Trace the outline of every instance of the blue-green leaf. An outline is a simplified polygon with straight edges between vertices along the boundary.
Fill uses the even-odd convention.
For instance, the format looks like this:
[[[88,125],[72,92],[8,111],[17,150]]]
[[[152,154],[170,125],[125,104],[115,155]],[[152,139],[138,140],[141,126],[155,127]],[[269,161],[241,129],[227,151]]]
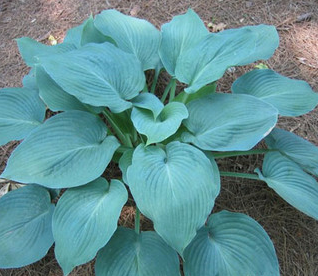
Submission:
[[[23,37],[16,40],[18,45],[19,50],[22,57],[26,64],[31,67],[38,63],[38,57],[44,56],[48,56],[56,54],[63,53],[73,50],[76,47],[72,44],[68,43],[59,44],[52,46],[45,45],[38,42],[37,41],[27,37]]]
[[[38,88],[35,75],[35,68],[31,68],[31,69],[28,74],[24,76],[22,81],[23,87],[28,88],[32,90],[38,90]]]
[[[246,215],[238,213],[233,213],[225,211],[211,215],[206,226],[199,230],[197,235],[184,252],[184,271],[186,276],[209,276],[213,275],[226,276],[239,276],[244,275],[261,276],[279,276],[279,265],[273,244],[266,232],[256,221]]]
[[[177,60],[175,73],[178,80],[189,85],[184,91],[190,94],[194,93],[205,85],[213,82],[221,78],[228,67],[238,65],[244,58],[248,57],[255,47],[257,36],[251,29],[238,29],[236,30],[224,31],[220,33],[211,33],[207,35],[194,47],[182,53]]]
[[[265,142],[270,149],[275,149],[279,150],[282,154],[286,156],[299,165],[306,171],[317,176],[318,176],[318,147],[306,140],[292,133],[278,128],[274,128],[270,134],[265,138]]]
[[[160,42],[160,33],[152,24],[145,20],[132,17],[123,14],[115,10],[106,10],[95,17],[95,25],[97,29],[105,35],[111,37],[116,43],[118,47],[124,51],[135,55],[142,64],[143,70],[156,69],[160,61],[158,50]]]
[[[177,131],[181,124],[182,120],[188,117],[188,112],[186,107],[184,104],[176,102],[171,102],[163,108],[160,114],[155,119],[152,111],[141,108],[134,107],[131,114],[131,118],[133,123],[135,127],[138,132],[147,136],[147,145],[154,143],[160,142],[172,135]]]
[[[106,125],[97,117],[89,113],[81,111],[68,111],[63,113],[53,116],[35,130],[14,150],[8,161],[7,166],[1,177],[24,183],[35,183],[52,188],[62,188],[79,186],[87,183],[95,179],[101,175],[107,166],[119,144],[117,140],[114,136],[107,136],[107,132]]]
[[[70,43],[74,44],[77,48],[79,48],[84,45],[90,43],[99,43],[110,42],[114,44],[114,42],[111,38],[104,35],[98,30],[96,28],[94,24],[94,20],[92,15],[80,25],[68,30],[63,42],[66,43]]]
[[[128,181],[127,180],[127,172],[128,168],[132,163],[132,159],[134,150],[133,149],[129,149],[124,152],[119,161],[119,167],[122,173],[122,178],[124,183],[128,185],[129,185]]]
[[[96,276],[112,276],[116,275],[125,276],[180,276],[179,265],[179,261],[177,253],[170,247],[158,236],[156,232],[150,231],[137,234],[131,229],[119,227],[108,244],[99,252],[96,261],[95,268]]]
[[[8,142],[12,140],[19,140],[24,138],[34,129],[40,125],[43,121],[45,117],[45,111],[46,109],[44,104],[39,97],[37,92],[28,88],[5,88],[0,90],[0,130],[1,134],[0,137],[0,145],[6,144]]]
[[[56,84],[56,83],[46,72],[41,66],[36,66],[36,80],[38,87],[40,96],[47,105],[52,111],[58,111],[77,110],[88,111],[92,110],[97,113],[101,112],[101,108],[86,105],[82,103],[75,97],[69,94]]]
[[[146,147],[140,144],[135,150],[133,156],[132,165],[128,167],[127,178],[130,189],[139,209],[144,215],[153,220],[155,230],[167,243],[181,254],[185,248],[195,236],[197,231],[204,223],[213,206],[220,189],[219,183],[214,183],[214,170],[208,158],[199,150],[192,146],[178,142],[171,142],[163,149],[158,146],[152,146]]]
[[[279,45],[279,36],[277,32],[276,27],[271,25],[265,25],[262,24],[254,26],[245,26],[240,29],[247,29],[253,31],[256,35],[256,42],[254,50],[250,52],[250,54],[237,65],[245,65],[256,61],[257,60],[267,60],[272,56]],[[226,30],[229,32],[236,32],[235,28],[230,30]]]
[[[175,70],[177,61],[180,55],[193,47],[205,36],[209,33],[203,22],[195,12],[191,9],[189,9],[186,14],[176,16],[168,23],[162,25],[162,39],[159,51],[160,56],[164,66],[167,71],[171,76],[175,76]]]
[[[149,93],[142,93],[133,99],[132,100],[133,106],[136,107],[146,109],[152,111],[155,120],[164,108],[164,104],[153,94]]]
[[[24,266],[37,261],[44,257],[53,243],[52,226],[52,215],[54,210],[54,206],[51,202],[49,192],[40,186],[30,185],[10,192],[0,198],[0,246],[1,250],[0,259],[0,268],[15,268]]]
[[[225,151],[238,150],[248,150],[255,146],[261,139],[268,135],[277,122],[277,110],[271,105],[264,102],[254,97],[247,95],[243,95],[216,93],[190,102],[187,106],[189,113],[189,117],[184,121],[184,125],[188,128],[189,132],[185,132],[182,136],[183,142],[189,142],[205,150]]]
[[[106,245],[117,228],[117,222],[123,206],[126,202],[128,198],[128,194],[124,184],[117,180],[112,180],[110,184],[103,178],[99,178],[92,182],[80,187],[69,189],[64,193],[58,202],[56,209],[54,213],[52,226],[55,243],[55,255],[62,268],[65,276],[71,272],[75,266],[85,263],[93,259],[97,253],[99,249]]]
[[[318,103],[318,93],[315,93],[308,84],[304,81],[287,78],[269,69],[262,69],[260,70],[253,70],[242,76],[233,83],[232,88],[233,93],[240,94],[248,94],[256,97],[266,102],[271,104],[278,109],[280,115],[285,116],[299,116],[313,110]]]
[[[145,77],[139,62],[133,55],[124,52],[108,42],[101,44],[88,44],[79,49],[63,54],[51,56],[41,58],[40,63],[53,80],[65,91],[74,96],[82,102],[94,106],[108,106],[113,112],[118,113],[130,108],[132,104],[126,100],[132,99],[139,94],[143,87],[145,82]]]
[[[292,161],[278,152],[270,152],[265,155],[261,174],[259,169],[254,170],[258,173],[261,180],[265,181],[268,185],[270,187],[276,191],[280,196],[293,206],[304,213],[318,220],[318,183],[313,177],[303,171],[302,168]]]

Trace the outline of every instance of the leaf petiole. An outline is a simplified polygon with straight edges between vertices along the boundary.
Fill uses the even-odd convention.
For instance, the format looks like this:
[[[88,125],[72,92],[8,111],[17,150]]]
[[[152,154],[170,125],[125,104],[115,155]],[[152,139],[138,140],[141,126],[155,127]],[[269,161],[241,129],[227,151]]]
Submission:
[[[140,234],[140,212],[137,206],[136,205],[135,220],[135,232],[138,234]]]
[[[246,173],[229,172],[220,171],[220,175],[222,176],[235,177],[251,179],[256,180],[262,180],[257,176],[259,175]]]
[[[277,150],[269,149],[253,149],[255,150],[243,151],[238,151],[220,152],[212,152],[213,155],[215,159],[230,157],[246,155],[259,154],[264,154],[268,152],[275,151]]]

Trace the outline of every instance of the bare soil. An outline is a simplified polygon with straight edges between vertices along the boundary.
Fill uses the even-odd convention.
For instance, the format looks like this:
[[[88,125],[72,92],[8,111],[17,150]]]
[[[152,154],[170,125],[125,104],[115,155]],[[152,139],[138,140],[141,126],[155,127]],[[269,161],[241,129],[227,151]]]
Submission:
[[[249,1],[239,0],[213,0],[209,1],[171,0],[156,1],[152,0],[89,0],[0,0],[0,87],[14,87],[21,86],[22,77],[28,72],[19,55],[14,39],[24,35],[45,43],[49,43],[48,38],[51,34],[61,42],[67,29],[79,24],[91,14],[96,14],[105,9],[114,8],[124,13],[146,19],[158,27],[169,20],[175,15],[186,12],[189,7],[195,10],[206,23],[213,22],[214,24],[225,23],[227,28],[261,24],[271,24],[277,27],[280,37],[280,46],[273,57],[264,63],[281,74],[289,77],[306,80],[318,92],[318,0],[253,0]],[[222,178],[222,191],[216,202],[214,212],[224,209],[248,214],[263,226],[273,241],[280,262],[281,276],[318,276],[318,222],[296,210],[284,201],[262,182],[229,178]],[[318,109],[298,118],[280,118],[279,124],[282,128],[292,131],[318,145]],[[59,276],[62,272],[54,258],[54,253],[52,248],[47,256],[35,264],[19,269],[0,270],[0,275],[38,276],[42,275]],[[261,156],[234,158],[218,162],[223,170],[242,172],[252,172],[254,168],[261,165]],[[227,73],[217,86],[219,91],[229,91],[232,82],[251,67],[243,67]],[[7,158],[18,143],[12,142],[0,148],[0,172],[4,169]],[[125,206],[119,223],[129,227],[133,226],[134,210],[132,206]],[[94,275],[92,262],[74,269],[71,275]],[[151,222],[144,218],[141,225],[144,230],[152,228]],[[110,171],[116,174],[116,167],[111,167]],[[300,17],[309,13],[305,21]]]

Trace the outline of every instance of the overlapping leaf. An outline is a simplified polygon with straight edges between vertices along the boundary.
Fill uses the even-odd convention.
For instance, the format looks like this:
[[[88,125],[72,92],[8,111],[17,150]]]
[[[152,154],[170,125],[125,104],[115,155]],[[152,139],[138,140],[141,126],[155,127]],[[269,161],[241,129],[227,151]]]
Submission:
[[[179,265],[179,261],[177,253],[170,247],[153,231],[145,232],[137,234],[131,229],[119,227],[110,241],[98,254],[95,266],[95,271],[97,276],[112,276],[116,275],[125,276],[180,276]]]
[[[159,52],[162,61],[164,66],[167,71],[171,76],[175,76],[175,71],[178,58],[185,52],[193,47],[204,37],[209,33],[203,22],[195,12],[190,8],[187,13],[183,15],[179,15],[174,17],[170,22],[165,24],[161,26],[162,34],[162,39]]]
[[[275,125],[277,120],[277,110],[269,104],[249,95],[241,95],[216,93],[190,102],[187,106],[189,113],[189,117],[184,121],[184,125],[188,128],[189,132],[185,132],[182,136],[183,142],[189,142],[205,150],[227,151],[234,150],[249,150],[254,146],[270,132]]]
[[[107,166],[119,144],[114,136],[107,136],[107,132],[106,125],[97,117],[89,113],[81,111],[68,111],[52,117],[34,131],[14,150],[8,161],[6,169],[1,176],[5,178],[24,183],[37,183],[52,188],[62,188],[78,186],[85,184],[95,179],[101,175]]]
[[[149,93],[142,93],[133,99],[132,100],[133,106],[136,107],[149,110],[152,111],[154,119],[156,119],[164,108],[164,104],[153,94]]]
[[[39,91],[40,96],[47,105],[52,111],[58,111],[77,110],[88,111],[92,110],[92,111],[97,113],[101,112],[102,107],[100,108],[87,105],[82,103],[75,97],[67,93],[52,80],[52,79],[45,71],[42,67],[36,65],[36,81]]]
[[[76,48],[79,48],[84,45],[90,43],[100,43],[109,42],[115,44],[112,38],[103,35],[99,30],[98,31],[94,25],[94,20],[92,16],[92,15],[80,25],[71,29],[68,30],[63,42],[66,43],[70,43],[76,46]]]
[[[130,108],[132,104],[126,100],[134,98],[143,88],[145,81],[145,77],[139,61],[132,55],[124,52],[108,42],[101,44],[88,44],[79,49],[63,54],[51,56],[40,59],[40,63],[51,78],[66,92],[74,96],[82,102],[94,106],[108,106],[113,112],[118,113]]]
[[[147,136],[147,145],[154,143],[160,142],[172,135],[177,131],[181,124],[182,120],[188,117],[188,112],[186,107],[183,103],[173,102],[165,106],[157,117],[153,117],[156,115],[153,111],[141,108],[134,107],[131,114],[131,118],[133,123],[135,127],[138,132]]]
[[[186,276],[205,276],[218,275],[226,276],[249,275],[264,275],[279,276],[279,266],[274,247],[269,237],[263,228],[253,219],[243,214],[222,211],[211,216],[206,226],[199,230],[197,235],[191,243],[186,249],[184,255],[184,271]]]
[[[214,182],[215,169],[211,164],[208,158],[199,150],[189,145],[178,142],[171,142],[163,149],[158,146],[149,146],[139,145],[134,152],[132,163],[127,172],[127,179],[133,196],[141,212],[148,217],[153,220],[155,229],[160,236],[171,246],[181,254],[186,246],[190,243],[196,232],[204,223],[214,204],[214,201],[219,192],[219,183]]]
[[[262,99],[262,100],[271,104],[278,109],[279,113],[284,116],[299,116],[313,110],[318,103],[318,93],[315,93],[308,84],[304,81],[291,79],[283,76],[269,69],[263,69],[261,70],[254,70],[243,75],[234,82],[232,88],[233,93],[240,94],[248,94],[256,97]]]
[[[76,48],[73,44],[69,43],[58,44],[53,46],[49,46],[38,42],[37,41],[27,37],[23,37],[18,39],[17,38],[17,42],[20,53],[23,59],[27,65],[31,67],[38,63],[38,58],[42,56],[47,56],[68,52]]]
[[[115,10],[106,10],[95,17],[95,25],[98,30],[105,35],[111,37],[116,43],[118,47],[124,51],[135,55],[142,64],[143,70],[156,69],[160,61],[158,50],[160,42],[160,33],[152,24],[145,20],[132,17],[123,14]]]
[[[286,156],[295,162],[308,172],[317,176],[318,176],[318,147],[306,140],[300,137],[293,133],[278,128],[274,128],[270,134],[265,138],[265,142],[270,149],[275,149],[279,150],[282,154]]]
[[[127,172],[128,168],[132,163],[132,159],[134,150],[133,149],[129,149],[124,152],[119,161],[119,167],[122,173],[122,178],[124,183],[128,185],[129,185],[128,181],[127,180]]]
[[[43,122],[45,115],[45,111],[46,109],[44,104],[39,97],[37,92],[28,88],[5,88],[0,90],[0,130],[1,134],[0,137],[0,145],[6,144],[8,142],[12,140],[19,140],[25,138],[31,131],[37,127]]]
[[[44,257],[53,243],[52,226],[52,215],[54,210],[54,206],[51,202],[49,193],[44,188],[34,185],[30,185],[10,192],[2,197],[0,200],[0,244],[1,251],[0,258],[0,268],[12,268],[21,267],[37,261]]]
[[[121,182],[117,180],[112,180],[110,184],[103,178],[99,178],[94,181],[83,186],[67,190],[59,200],[53,216],[53,232],[55,243],[55,255],[64,272],[64,276],[70,273],[75,266],[85,263],[93,259],[97,253],[97,251],[107,243],[117,228],[117,223],[122,207],[126,203],[128,196],[127,190]]]
[[[295,163],[278,152],[268,152],[265,156],[261,174],[259,169],[256,170],[261,180],[265,181],[268,185],[270,187],[276,191],[280,196],[297,209],[318,220],[318,183],[313,177],[306,173]]]
[[[220,79],[228,67],[237,65],[252,52],[254,51],[257,38],[257,35],[251,29],[238,29],[234,31],[224,31],[220,33],[212,33],[207,35],[194,47],[182,53],[179,57],[176,64],[175,75],[178,80],[189,85],[184,91],[190,94],[194,93],[205,85]]]

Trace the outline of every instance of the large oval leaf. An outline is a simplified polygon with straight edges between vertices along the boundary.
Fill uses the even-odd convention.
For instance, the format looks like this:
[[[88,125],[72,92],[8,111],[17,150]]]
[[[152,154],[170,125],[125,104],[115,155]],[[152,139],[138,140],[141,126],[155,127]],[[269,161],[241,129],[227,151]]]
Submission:
[[[255,169],[261,180],[265,181],[268,185],[270,187],[275,190],[278,194],[290,204],[299,210],[312,217],[318,220],[318,183],[313,177],[306,173],[295,163],[278,152],[270,152],[265,155],[262,170],[262,174],[259,169]]]
[[[119,227],[110,241],[98,254],[95,266],[95,271],[97,276],[112,276],[116,275],[125,276],[180,276],[179,267],[179,261],[177,253],[170,247],[154,232],[150,231],[137,234],[131,229]]]
[[[270,149],[275,149],[279,150],[282,154],[286,156],[295,162],[308,172],[317,176],[318,176],[318,147],[306,140],[300,137],[295,134],[285,130],[277,128],[274,128],[270,134],[265,138],[265,142]]]
[[[37,64],[38,62],[38,58],[42,56],[50,56],[56,54],[68,52],[76,48],[73,44],[69,43],[58,44],[53,46],[49,46],[38,42],[37,41],[27,37],[23,37],[16,40],[18,45],[19,50],[22,57],[26,64],[31,67]]]
[[[68,111],[52,117],[34,131],[14,150],[8,161],[7,166],[1,177],[24,183],[37,183],[52,188],[62,188],[78,186],[85,184],[95,179],[101,175],[107,166],[119,144],[115,137],[107,135],[106,125],[97,117],[89,113],[81,111]]]
[[[237,65],[252,52],[254,51],[256,42],[257,36],[251,29],[238,29],[236,30],[224,31],[220,33],[212,33],[207,35],[194,47],[182,53],[178,58],[176,65],[175,73],[178,80],[189,85],[184,91],[190,94],[194,93],[205,85],[220,79],[228,67]]]
[[[5,88],[0,90],[0,133],[1,131],[0,139],[0,145],[6,144],[8,142],[12,140],[19,140],[25,138],[32,130],[40,125],[43,121],[45,117],[45,112],[46,108],[44,104],[39,97],[37,92],[33,90],[26,88]]]
[[[159,53],[163,64],[168,73],[172,76],[175,76],[175,70],[177,61],[179,56],[183,53],[189,49],[193,47],[205,36],[209,33],[203,22],[195,12],[191,9],[189,9],[186,14],[175,16],[170,22],[165,24],[161,26],[162,34],[162,38]]]
[[[10,192],[0,198],[0,246],[1,250],[0,259],[0,268],[12,268],[21,267],[37,261],[44,257],[53,243],[52,226],[52,215],[54,210],[54,206],[51,201],[48,191],[41,187],[33,185],[29,185]]]
[[[143,66],[143,70],[156,69],[160,61],[158,50],[160,42],[160,33],[152,24],[145,20],[132,17],[123,14],[115,10],[106,10],[95,17],[95,25],[97,29],[105,35],[114,39],[118,47],[126,52],[134,54],[139,60]]]
[[[277,110],[270,105],[254,97],[247,95],[238,95],[218,93],[192,101],[187,106],[190,116],[183,122],[190,132],[183,133],[182,138],[184,142],[190,142],[204,150],[226,151],[235,150],[249,150],[254,146],[270,132],[277,122]]]
[[[139,61],[134,56],[123,51],[108,42],[101,44],[88,44],[79,49],[63,54],[40,58],[40,63],[53,80],[65,91],[79,99],[81,102],[96,106],[106,106],[116,113],[126,110],[132,106],[131,102],[125,101],[136,97],[145,85],[145,77]]]
[[[135,127],[138,132],[147,136],[147,145],[154,143],[160,142],[164,140],[172,135],[177,131],[181,124],[182,120],[188,117],[188,112],[186,107],[184,104],[177,102],[171,102],[163,108],[160,114],[155,118],[153,112],[149,110],[134,107],[131,114],[131,119]]]
[[[128,168],[127,177],[130,189],[140,211],[154,221],[154,227],[158,234],[171,246],[181,254],[186,246],[190,243],[196,232],[204,223],[213,206],[220,189],[219,184],[214,182],[214,170],[208,158],[198,149],[189,145],[178,142],[171,142],[163,149],[157,146],[151,146],[147,147],[140,145],[136,148],[133,156],[132,165]]]
[[[119,180],[112,180],[110,186],[104,178],[99,178],[94,181],[84,186],[68,189],[59,200],[53,216],[53,234],[55,242],[55,255],[64,272],[64,276],[70,273],[75,266],[85,263],[93,259],[100,248],[102,248],[110,239],[117,228],[117,222],[122,208],[128,198],[128,194],[124,185]]]
[[[283,76],[269,69],[264,69],[260,70],[254,70],[245,74],[239,78],[233,83],[232,88],[233,93],[240,94],[249,94],[261,99],[271,104],[278,109],[279,113],[284,116],[299,116],[313,110],[318,103],[318,93],[315,93],[308,84],[304,81],[291,79]]]
[[[274,247],[269,237],[261,225],[247,215],[222,211],[211,216],[208,221],[207,225],[200,230],[195,238],[187,248],[184,253],[184,271],[186,276],[209,276],[213,275],[228,276],[248,275],[259,276],[279,276],[279,266]]]

